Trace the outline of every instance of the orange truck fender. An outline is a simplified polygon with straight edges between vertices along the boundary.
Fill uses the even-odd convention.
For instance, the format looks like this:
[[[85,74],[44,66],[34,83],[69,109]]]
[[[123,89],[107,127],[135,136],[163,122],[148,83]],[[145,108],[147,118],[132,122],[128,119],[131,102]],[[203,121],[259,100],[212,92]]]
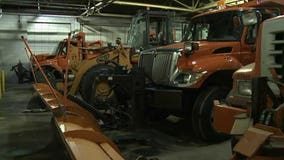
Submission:
[[[233,58],[235,57],[229,55],[224,57],[225,56],[221,55],[223,56],[215,55],[210,56],[194,58],[191,58],[191,61],[187,61],[188,65],[187,63],[184,67],[181,63],[179,66],[184,71],[188,70],[194,72],[206,72],[203,76],[203,78],[202,78],[194,84],[187,87],[194,88],[200,88],[202,85],[204,81],[206,81],[207,78],[220,71],[229,70],[227,71],[235,70],[241,67],[242,65],[237,58]]]

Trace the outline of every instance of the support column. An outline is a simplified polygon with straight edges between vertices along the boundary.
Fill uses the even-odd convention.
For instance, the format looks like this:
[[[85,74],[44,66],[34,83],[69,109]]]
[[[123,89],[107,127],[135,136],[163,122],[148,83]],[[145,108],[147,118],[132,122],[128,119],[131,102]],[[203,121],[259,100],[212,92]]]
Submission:
[[[0,101],[2,98],[2,74],[1,72],[0,81]]]
[[[1,73],[1,85],[2,93],[6,92],[5,91],[6,85],[6,74],[4,70],[2,70]]]

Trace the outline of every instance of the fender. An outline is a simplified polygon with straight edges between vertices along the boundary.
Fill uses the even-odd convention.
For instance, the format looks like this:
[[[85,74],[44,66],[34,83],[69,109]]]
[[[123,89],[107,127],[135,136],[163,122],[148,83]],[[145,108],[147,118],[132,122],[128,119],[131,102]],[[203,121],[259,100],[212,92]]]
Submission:
[[[55,59],[57,55],[52,54],[48,53],[40,53],[42,54],[35,55],[35,56],[39,62],[41,62],[52,59]]]
[[[189,71],[196,72],[201,72],[206,71],[206,74],[201,77],[194,85],[188,87],[193,88],[200,88],[206,79],[215,73],[221,71],[232,70],[236,70],[243,66],[242,65],[240,61],[236,58],[228,54],[229,55],[225,55],[223,54],[221,55],[217,55],[203,56],[199,58],[197,58],[191,61],[191,70]],[[179,68],[182,70],[184,69]]]
[[[62,72],[62,70],[61,66],[58,65],[58,61],[57,58],[53,58],[51,59],[50,59],[42,61],[39,62],[40,66],[45,67],[45,66],[55,68],[57,71]]]
[[[236,58],[228,54],[226,55],[218,55],[204,56],[198,59],[195,59],[195,63],[193,65],[192,71],[195,72],[207,71],[207,72],[223,70],[234,70],[239,69],[242,65],[240,61]]]

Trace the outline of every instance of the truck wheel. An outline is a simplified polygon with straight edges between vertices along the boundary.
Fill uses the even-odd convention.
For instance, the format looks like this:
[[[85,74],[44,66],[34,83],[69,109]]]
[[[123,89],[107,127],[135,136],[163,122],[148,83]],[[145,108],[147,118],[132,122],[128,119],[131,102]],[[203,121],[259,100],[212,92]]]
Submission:
[[[112,66],[106,65],[99,65],[89,69],[84,75],[81,80],[80,85],[80,93],[84,101],[89,102],[87,103],[92,104],[94,103],[94,99],[91,96],[96,94],[93,88],[93,86],[97,84],[98,83],[96,79],[97,76],[102,75],[108,75],[113,73],[114,72],[114,68]],[[100,83],[101,91],[105,90],[109,83],[105,82],[104,83]]]
[[[216,142],[224,140],[228,138],[228,135],[218,132],[214,129],[213,124],[213,100],[218,99],[220,100],[225,98],[229,91],[229,89],[224,87],[219,87],[215,86],[217,87],[211,87],[207,88],[202,92],[200,94],[197,98],[194,104],[192,112],[192,124],[193,130],[197,136],[206,141],[211,142]]]
[[[107,80],[103,79],[95,79],[92,86],[92,91],[90,100],[90,104],[94,105],[95,106],[100,109],[105,109],[110,106],[115,106],[117,105],[116,101],[117,102],[115,95],[114,90],[111,83]]]

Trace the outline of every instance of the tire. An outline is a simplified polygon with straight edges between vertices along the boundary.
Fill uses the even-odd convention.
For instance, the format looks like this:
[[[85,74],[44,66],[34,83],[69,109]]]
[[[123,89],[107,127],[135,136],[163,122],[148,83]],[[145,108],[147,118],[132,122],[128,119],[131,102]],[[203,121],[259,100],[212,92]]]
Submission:
[[[90,68],[84,75],[81,80],[80,85],[79,91],[83,100],[90,104],[94,104],[95,103],[92,99],[92,95],[94,95],[95,94],[93,90],[93,86],[96,85],[96,77],[101,74],[109,75],[114,73],[114,67],[113,67],[109,65],[97,65],[97,66]]]
[[[211,87],[207,88],[199,94],[193,106],[192,115],[192,125],[194,133],[199,137],[204,140],[208,142],[217,142],[222,141],[228,138],[229,136],[225,134],[216,131],[213,126],[213,100],[218,99],[220,100],[225,98],[229,91],[229,89],[224,87],[220,87],[214,86],[216,87]]]

